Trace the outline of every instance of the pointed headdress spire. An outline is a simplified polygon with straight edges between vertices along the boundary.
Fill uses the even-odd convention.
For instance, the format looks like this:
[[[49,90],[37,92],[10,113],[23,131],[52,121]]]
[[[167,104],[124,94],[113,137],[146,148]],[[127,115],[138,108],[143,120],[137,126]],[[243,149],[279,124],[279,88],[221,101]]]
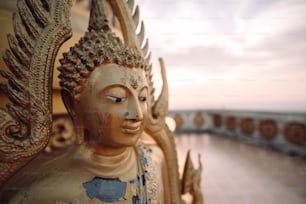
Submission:
[[[88,28],[89,31],[93,30],[97,31],[101,31],[101,30],[105,31],[109,31],[110,29],[108,23],[108,22],[103,5],[103,0],[92,0],[91,3],[91,7],[89,23]]]

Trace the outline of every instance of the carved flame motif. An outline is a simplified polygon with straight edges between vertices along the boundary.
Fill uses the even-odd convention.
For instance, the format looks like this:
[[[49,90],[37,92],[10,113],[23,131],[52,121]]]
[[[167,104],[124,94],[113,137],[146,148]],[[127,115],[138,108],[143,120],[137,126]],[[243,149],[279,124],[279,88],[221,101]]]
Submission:
[[[201,191],[201,181],[202,165],[200,157],[200,154],[198,157],[199,166],[198,169],[195,169],[190,155],[190,149],[187,154],[187,156],[184,168],[182,182],[182,194],[190,193],[193,195],[193,199],[192,203],[195,204],[202,204],[204,201]]]
[[[50,133],[52,112],[51,107],[51,102],[52,76],[55,57],[60,46],[72,35],[70,19],[70,13],[71,1],[49,1],[45,0],[39,1],[28,0],[17,2],[18,11],[13,15],[13,19],[15,36],[9,34],[8,37],[10,48],[5,51],[3,58],[11,72],[0,71],[0,74],[9,82],[6,84],[1,84],[0,88],[5,93],[12,103],[7,105],[6,109],[0,109],[0,186],[16,171],[37,155],[47,145]]]

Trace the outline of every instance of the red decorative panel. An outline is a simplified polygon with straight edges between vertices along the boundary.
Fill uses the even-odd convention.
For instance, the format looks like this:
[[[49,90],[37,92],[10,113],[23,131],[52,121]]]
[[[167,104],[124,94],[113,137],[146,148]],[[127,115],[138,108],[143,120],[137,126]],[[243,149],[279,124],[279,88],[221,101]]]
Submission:
[[[222,125],[222,119],[221,115],[217,114],[213,115],[213,120],[215,128],[216,127],[221,127]]]
[[[286,123],[284,130],[284,135],[286,140],[291,143],[298,145],[306,145],[306,125],[301,123],[295,122],[291,122],[287,124]]]
[[[226,125],[228,130],[235,131],[236,127],[236,118],[232,116],[228,116],[230,117],[227,117],[226,121]]]
[[[182,114],[176,114],[174,117],[175,123],[176,121],[176,126],[177,128],[181,128],[183,126],[184,122],[184,120],[182,116],[180,115]]]
[[[259,130],[262,137],[266,139],[271,140],[275,138],[277,136],[278,130],[277,126],[275,121],[270,119],[265,119],[267,120],[262,120],[259,125]]]
[[[253,133],[255,129],[254,120],[251,118],[243,118],[241,121],[240,125],[241,129],[242,132],[246,134],[250,134],[249,135]]]
[[[195,126],[200,127],[204,125],[205,124],[205,120],[203,116],[200,112],[197,112],[194,117],[193,122]]]

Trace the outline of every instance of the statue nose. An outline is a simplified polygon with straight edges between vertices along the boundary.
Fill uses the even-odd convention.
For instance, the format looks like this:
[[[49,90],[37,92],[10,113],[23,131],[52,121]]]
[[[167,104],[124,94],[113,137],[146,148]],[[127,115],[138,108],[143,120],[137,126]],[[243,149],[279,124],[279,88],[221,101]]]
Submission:
[[[138,100],[134,99],[130,101],[129,100],[128,109],[125,113],[125,115],[124,113],[125,119],[136,120],[142,120],[143,118],[143,114]]]

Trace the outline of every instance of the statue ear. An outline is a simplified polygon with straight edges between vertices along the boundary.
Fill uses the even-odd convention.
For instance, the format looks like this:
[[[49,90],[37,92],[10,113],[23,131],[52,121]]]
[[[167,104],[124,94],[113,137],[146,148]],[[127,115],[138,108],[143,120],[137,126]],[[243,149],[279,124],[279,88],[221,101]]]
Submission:
[[[74,101],[74,97],[70,90],[63,88],[65,89],[61,89],[61,94],[63,102],[68,112],[73,119],[75,116]]]
[[[74,118],[76,114],[75,115],[74,102],[74,97],[72,93],[68,90],[64,88],[64,89],[61,90],[62,99],[69,115],[71,116],[72,120],[74,120]]]
[[[70,115],[74,126],[75,133],[77,137],[78,141],[78,145],[79,144],[83,143],[84,139],[84,129],[81,120],[77,116],[75,108],[75,103],[74,96],[70,91],[66,89],[62,89],[61,92],[62,99],[69,115]]]

